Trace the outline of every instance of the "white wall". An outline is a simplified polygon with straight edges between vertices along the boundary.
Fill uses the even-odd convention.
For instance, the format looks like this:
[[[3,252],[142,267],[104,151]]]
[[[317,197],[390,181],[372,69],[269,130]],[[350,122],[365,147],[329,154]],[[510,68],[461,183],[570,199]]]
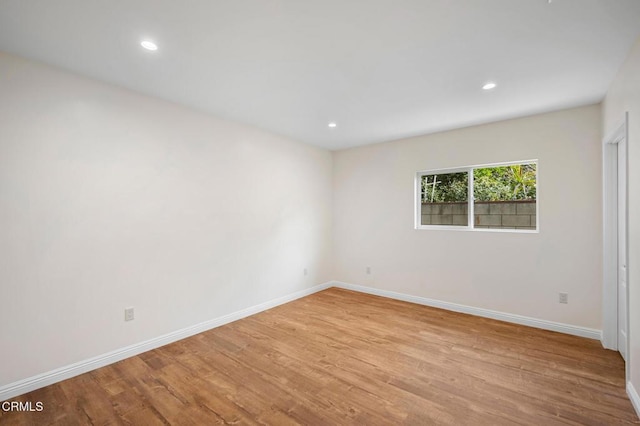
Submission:
[[[629,293],[630,338],[629,357],[631,382],[636,391],[640,391],[640,38],[635,44],[628,58],[610,88],[603,104],[603,127],[605,136],[611,134],[623,121],[625,112],[629,111],[628,148],[628,160],[629,168],[628,172],[629,188],[628,212],[629,216],[629,271]]]
[[[601,328],[601,109],[596,105],[331,153],[165,102],[0,53],[0,280],[2,361],[0,365],[0,386],[223,315],[334,279],[346,282],[595,329]],[[413,178],[417,170],[539,158],[540,234],[413,230]],[[605,117],[638,106],[637,68],[639,47],[607,97]],[[631,221],[631,256],[638,257],[638,224]],[[136,307],[136,320],[124,323],[122,309]],[[556,303],[559,291],[570,293],[568,306]],[[564,208],[565,202],[583,207],[579,216]],[[632,339],[638,319],[632,296]],[[631,166],[631,194],[638,179]],[[632,194],[631,217],[640,205]],[[631,161],[638,162],[638,153],[631,143]],[[637,342],[632,343],[632,358],[638,350]]]
[[[332,159],[331,153],[181,107],[0,53],[0,325],[0,386],[232,312],[330,280],[331,188]],[[135,305],[136,320],[124,323],[123,308]]]
[[[599,105],[595,105],[408,139],[334,152],[334,279],[345,282],[571,325],[601,330],[601,283],[602,269],[601,228],[601,113]],[[532,234],[414,229],[414,179],[415,171],[539,158],[539,233]],[[569,305],[558,304],[558,292],[569,292]],[[579,213],[565,208],[567,204],[577,207]],[[366,266],[372,267],[372,275],[366,275]]]

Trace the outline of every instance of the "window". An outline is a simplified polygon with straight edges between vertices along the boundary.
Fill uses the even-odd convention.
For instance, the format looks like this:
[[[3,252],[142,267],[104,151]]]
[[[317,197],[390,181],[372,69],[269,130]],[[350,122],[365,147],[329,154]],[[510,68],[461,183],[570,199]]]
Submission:
[[[537,231],[537,160],[421,172],[417,173],[416,182],[416,229],[486,229],[530,232]]]
[[[464,170],[463,172],[445,173],[436,173],[423,175],[421,180],[422,192],[421,196],[422,200],[421,225],[435,225],[468,226],[469,172]]]

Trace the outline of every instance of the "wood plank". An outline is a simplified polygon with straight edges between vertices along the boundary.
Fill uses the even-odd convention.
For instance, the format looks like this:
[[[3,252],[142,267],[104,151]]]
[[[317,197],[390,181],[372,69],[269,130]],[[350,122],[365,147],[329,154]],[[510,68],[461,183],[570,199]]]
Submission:
[[[280,425],[313,424],[433,424],[552,425],[556,424],[593,425],[630,424],[639,422],[625,393],[624,364],[617,353],[603,349],[597,341],[333,288],[13,399],[44,403],[44,412],[0,412],[1,425],[79,424],[275,424]]]

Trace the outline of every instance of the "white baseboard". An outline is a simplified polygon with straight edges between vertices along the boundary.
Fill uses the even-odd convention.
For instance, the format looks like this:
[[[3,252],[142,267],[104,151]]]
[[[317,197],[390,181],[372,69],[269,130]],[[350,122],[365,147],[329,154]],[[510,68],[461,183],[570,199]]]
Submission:
[[[631,381],[628,381],[626,387],[627,393],[633,406],[635,410],[637,415],[640,417],[640,397],[634,387]]]
[[[119,361],[191,336],[272,308],[326,289],[332,286],[331,281],[307,289],[301,290],[291,294],[210,320],[145,341],[122,348],[85,360],[9,384],[0,387],[0,402],[40,388]]]
[[[581,327],[539,319],[480,308],[443,301],[417,296],[353,284],[336,281],[334,281],[332,286],[336,287],[370,294],[413,303],[439,308],[451,311],[469,314],[528,326],[597,340],[601,340],[601,331],[596,329]]]
[[[12,383],[0,387],[0,402],[17,396],[119,361],[220,326],[332,287],[336,287],[458,312],[574,335],[594,339],[601,339],[601,331],[599,330],[575,326],[479,308],[432,299],[342,282],[335,281],[322,284],[306,289],[192,326],[145,341],[122,348],[85,360]],[[637,412],[639,412],[640,401],[632,383],[627,383],[627,392]]]

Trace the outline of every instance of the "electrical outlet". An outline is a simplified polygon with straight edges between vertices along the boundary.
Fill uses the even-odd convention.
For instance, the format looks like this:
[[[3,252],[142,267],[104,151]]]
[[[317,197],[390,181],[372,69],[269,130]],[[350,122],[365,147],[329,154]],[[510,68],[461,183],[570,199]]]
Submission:
[[[370,275],[371,273],[371,268],[372,267],[368,266],[366,268],[366,274]]]
[[[125,308],[125,321],[130,321],[134,320],[134,308],[132,307],[128,307],[130,308]]]
[[[303,273],[306,277],[308,274],[308,269],[306,268],[304,268]]]
[[[568,293],[559,293],[559,303],[564,304],[568,304]]]

